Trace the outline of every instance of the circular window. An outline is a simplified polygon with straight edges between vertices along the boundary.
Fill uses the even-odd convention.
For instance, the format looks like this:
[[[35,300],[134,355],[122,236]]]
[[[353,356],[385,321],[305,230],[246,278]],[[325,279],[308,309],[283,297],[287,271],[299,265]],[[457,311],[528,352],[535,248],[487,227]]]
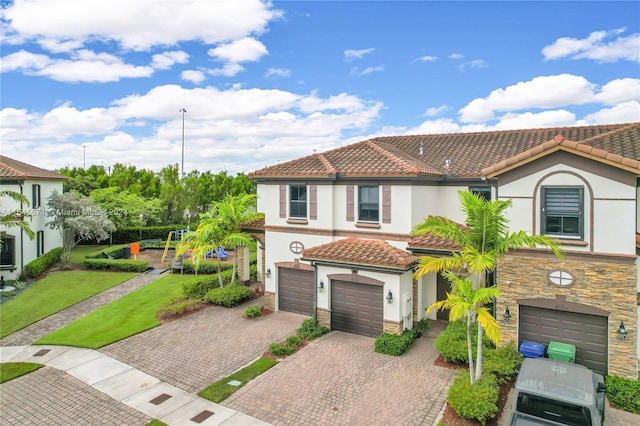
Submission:
[[[304,246],[301,242],[297,241],[295,241],[290,244],[290,250],[295,254],[300,254],[304,250]]]
[[[562,270],[551,271],[548,275],[548,279],[551,284],[561,287],[571,286],[575,281],[574,276],[570,272]]]

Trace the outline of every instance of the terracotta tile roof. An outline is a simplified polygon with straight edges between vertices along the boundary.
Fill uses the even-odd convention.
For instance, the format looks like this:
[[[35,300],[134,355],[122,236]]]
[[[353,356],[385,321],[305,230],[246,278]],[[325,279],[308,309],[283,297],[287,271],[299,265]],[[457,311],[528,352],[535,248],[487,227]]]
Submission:
[[[265,220],[264,215],[261,215],[249,221],[244,222],[240,224],[241,229],[244,230],[257,230],[264,231],[265,224]]]
[[[461,177],[482,177],[488,169],[494,173],[504,167],[546,152],[562,144],[563,149],[569,150],[631,170],[640,169],[640,123],[603,125],[466,133],[379,137],[257,170],[249,174],[250,178],[257,179],[303,177],[333,177],[339,175],[357,177],[388,176],[434,176],[453,175]]]
[[[409,249],[431,249],[438,250],[457,251],[463,248],[453,240],[442,237],[429,234],[423,234],[421,235],[417,235],[412,237],[408,244]],[[459,229],[467,229],[468,227],[463,224],[457,223]]]
[[[49,180],[67,180],[66,176],[40,168],[13,159],[0,155],[0,179],[26,179]]]
[[[303,260],[318,261],[329,261],[355,265],[365,265],[405,270],[409,269],[420,259],[403,250],[395,247],[382,240],[370,240],[355,238],[346,238],[322,245],[310,248],[304,250],[302,255]]]

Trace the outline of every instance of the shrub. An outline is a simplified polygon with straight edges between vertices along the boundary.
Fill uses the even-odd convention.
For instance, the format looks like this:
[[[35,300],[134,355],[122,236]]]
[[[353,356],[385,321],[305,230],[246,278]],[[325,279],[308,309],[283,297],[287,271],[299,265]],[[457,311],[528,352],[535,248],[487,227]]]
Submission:
[[[230,285],[222,288],[216,288],[209,291],[206,295],[207,300],[214,304],[221,305],[228,307],[233,307],[238,305],[244,301],[252,298],[253,296],[251,291],[247,286],[234,285]]]
[[[292,336],[288,336],[285,341],[285,345],[287,345],[297,347],[301,345],[302,343],[301,339],[298,336],[294,335],[290,335]]]
[[[428,318],[424,318],[419,321],[415,323],[414,328],[416,331],[416,333],[420,333],[420,335],[425,335],[429,330],[431,326],[431,322]]]
[[[322,326],[318,326],[317,321],[313,318],[308,318],[302,321],[301,327],[297,329],[297,336],[303,339],[310,341],[322,336],[330,331],[329,328]]]
[[[87,258],[82,262],[87,268],[94,269],[98,269],[115,271],[136,272],[144,272],[149,269],[148,261],[138,260],[124,260],[102,259],[93,259]]]
[[[259,305],[255,305],[248,307],[245,312],[245,316],[249,318],[253,318],[261,316],[262,310],[261,306]]]
[[[30,277],[36,277],[40,275],[48,268],[52,266],[58,262],[65,250],[61,247],[57,247],[59,248],[55,248],[41,256],[28,263],[24,266],[24,270],[28,275]]]
[[[208,275],[206,276],[197,277],[184,283],[183,283],[182,287],[184,296],[188,298],[195,299],[201,299],[205,298],[207,293],[211,290],[219,287],[219,281],[217,275]]]
[[[375,352],[389,355],[398,356],[403,354],[409,349],[416,338],[417,334],[415,330],[406,330],[400,335],[395,335],[387,333],[381,334],[375,341]]]
[[[289,345],[281,343],[272,343],[269,347],[269,351],[272,355],[277,356],[284,356],[292,354],[296,351],[296,346]]]
[[[483,351],[483,372],[495,374],[499,383],[502,384],[512,380],[516,375],[516,367],[522,363],[523,356],[516,348],[515,344],[512,340],[508,345],[495,349],[488,349]]]
[[[434,341],[434,346],[442,355],[445,360],[457,364],[468,364],[468,356],[467,339],[466,324],[463,319],[458,321],[450,322],[446,329],[438,335]],[[472,341],[472,346],[473,356],[476,357],[477,327],[476,323],[471,327]],[[488,348],[492,347],[490,340],[486,338],[486,332],[483,336],[484,347]]]
[[[633,413],[640,414],[640,380],[631,380],[609,375],[606,379],[607,391],[607,397],[612,405],[617,408]]]
[[[170,318],[170,317],[175,315],[179,315],[186,312],[193,311],[200,302],[198,300],[190,299],[182,299],[180,300],[173,301],[161,308],[158,313],[158,317],[162,319]]]
[[[452,409],[459,415],[467,419],[479,421],[481,424],[485,424],[488,420],[494,418],[498,412],[497,404],[499,393],[499,389],[495,375],[490,374],[485,374],[473,385],[470,384],[469,371],[459,371],[448,393],[448,401]]]

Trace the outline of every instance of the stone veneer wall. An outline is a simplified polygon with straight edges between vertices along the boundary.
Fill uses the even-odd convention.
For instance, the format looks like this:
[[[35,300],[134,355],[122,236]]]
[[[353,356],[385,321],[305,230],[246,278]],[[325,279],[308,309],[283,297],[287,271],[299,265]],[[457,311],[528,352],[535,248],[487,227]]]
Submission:
[[[331,330],[331,318],[330,311],[322,308],[317,308],[316,311],[316,317],[318,325],[321,326],[327,327]]]
[[[636,351],[638,334],[637,313],[636,267],[634,263],[621,258],[621,263],[615,263],[612,257],[606,258],[593,256],[594,262],[583,257],[573,260],[567,255],[562,261],[555,258],[542,257],[514,256],[509,255],[501,259],[498,268],[498,287],[500,291],[500,297],[498,301],[498,318],[503,334],[502,345],[512,340],[517,342],[518,308],[517,299],[527,299],[538,298],[555,299],[557,295],[565,296],[568,302],[575,302],[599,308],[610,312],[608,326],[608,362],[609,374],[632,379],[638,379],[638,364]],[[573,285],[561,288],[548,282],[547,274],[551,271],[560,269],[568,271],[576,278]],[[618,340],[617,332],[621,320],[629,330],[627,340]],[[501,316],[505,306],[509,307],[512,319],[509,323],[505,323]],[[509,280],[512,284],[506,285]]]
[[[237,256],[238,274],[238,278],[240,282],[244,282],[250,280],[250,277],[245,277],[244,271],[244,267],[243,267],[245,260],[245,250],[241,247],[239,247],[235,250],[234,255]]]
[[[399,335],[401,335],[403,331],[403,322],[389,321],[385,320],[383,324],[383,332],[390,334]]]
[[[265,291],[264,296],[264,307],[272,311],[275,311],[275,292]]]

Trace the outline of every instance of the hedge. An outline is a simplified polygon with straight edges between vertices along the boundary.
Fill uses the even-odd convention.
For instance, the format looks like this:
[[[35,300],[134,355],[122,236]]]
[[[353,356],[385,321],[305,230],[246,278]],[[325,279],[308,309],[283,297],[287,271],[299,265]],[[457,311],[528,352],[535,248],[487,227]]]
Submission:
[[[470,384],[469,371],[459,371],[456,376],[453,383],[449,389],[447,400],[454,411],[465,419],[476,420],[484,425],[489,420],[495,418],[498,412],[497,402],[499,395],[499,387],[495,376],[491,374],[486,374],[476,381],[475,385]]]
[[[115,271],[136,272],[144,272],[149,269],[149,262],[141,260],[124,260],[102,259],[90,259],[86,258],[83,263],[87,268],[94,269],[98,269]]]
[[[217,274],[213,274],[215,275],[200,276],[186,282],[182,284],[183,293],[186,298],[195,299],[200,299],[205,298],[207,293],[211,290],[219,287],[219,282]]]
[[[53,249],[39,257],[30,262],[24,266],[24,271],[28,276],[33,278],[38,276],[42,274],[46,269],[52,266],[58,262],[65,250],[61,247]]]
[[[411,347],[417,336],[417,331],[413,330],[405,330],[401,335],[397,335],[386,333],[381,334],[375,341],[374,348],[375,348],[375,352],[389,355],[398,356],[403,354]]]
[[[248,287],[239,285],[230,285],[222,288],[216,288],[208,292],[206,296],[211,303],[228,307],[233,307],[238,305],[244,301],[253,298],[253,294]]]

